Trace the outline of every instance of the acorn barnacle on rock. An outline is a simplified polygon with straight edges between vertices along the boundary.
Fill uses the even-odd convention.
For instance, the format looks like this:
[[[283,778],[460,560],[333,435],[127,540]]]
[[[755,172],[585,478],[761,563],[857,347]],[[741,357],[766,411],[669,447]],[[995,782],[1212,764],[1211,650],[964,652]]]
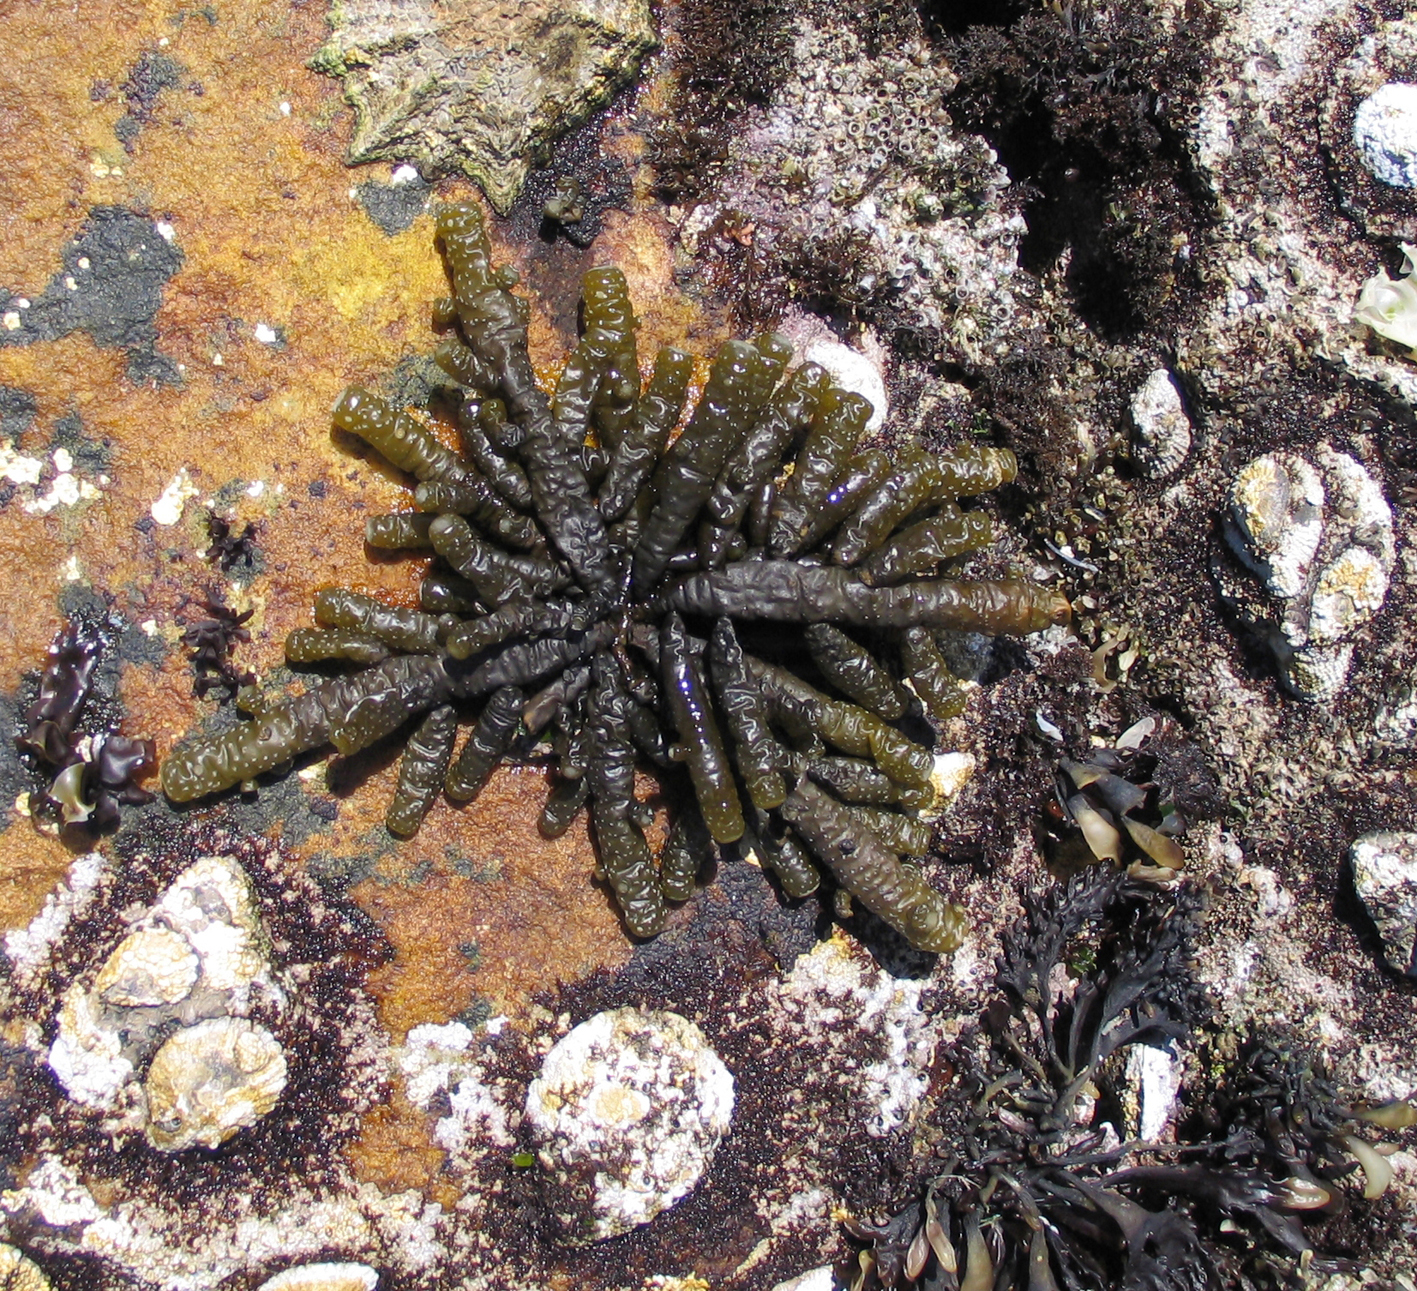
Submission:
[[[516,275],[494,266],[481,213],[471,205],[448,206],[436,220],[453,294],[434,310],[451,331],[434,357],[457,386],[460,452],[447,447],[420,419],[357,387],[340,396],[333,419],[416,479],[416,511],[369,520],[366,538],[374,548],[432,548],[438,559],[421,588],[422,610],[397,609],[345,589],[325,588],[315,597],[316,628],[293,631],[285,648],[292,663],[346,660],[355,670],[262,709],[236,730],[179,744],[162,765],[162,785],[172,800],[195,799],[244,782],[322,744],[352,754],[413,721],[387,825],[408,836],[441,791],[462,802],[475,797],[499,762],[553,751],[558,770],[540,823],[554,836],[587,805],[601,864],[633,935],[658,933],[669,902],[686,900],[715,843],[753,854],[794,898],[813,891],[825,866],[839,885],[922,949],[947,952],[958,944],[965,919],[900,858],[928,851],[933,753],[902,727],[951,712],[956,690],[932,634],[946,629],[1028,634],[1068,619],[1064,597],[1024,581],[960,581],[939,576],[942,564],[992,542],[990,518],[957,504],[1014,478],[1011,452],[972,444],[940,457],[910,446],[891,457],[860,444],[872,406],[809,362],[789,371],[791,347],[777,334],[726,343],[713,359],[699,402],[683,417],[693,360],[675,349],[660,350],[642,389],[635,320],[622,273],[594,268],[583,283],[583,333],[549,396],[536,385],[527,347],[527,305],[510,292]],[[633,795],[638,760],[691,781],[657,861],[645,836],[651,811]],[[455,756],[459,725],[471,726]]]

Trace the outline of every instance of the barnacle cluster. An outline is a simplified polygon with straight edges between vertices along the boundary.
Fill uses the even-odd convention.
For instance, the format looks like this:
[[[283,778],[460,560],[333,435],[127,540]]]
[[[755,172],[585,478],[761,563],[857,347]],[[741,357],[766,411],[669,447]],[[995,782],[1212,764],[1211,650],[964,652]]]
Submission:
[[[1314,1272],[1337,1269],[1306,1220],[1340,1214],[1358,1190],[1367,1201],[1380,1196],[1393,1176],[1384,1145],[1365,1137],[1370,1127],[1397,1132],[1417,1122],[1417,1111],[1408,1100],[1369,1108],[1348,1103],[1308,1053],[1274,1038],[1255,1037],[1200,1091],[1172,1141],[1147,1140],[1125,1110],[1123,1059],[1192,1040],[1204,1003],[1188,964],[1203,898],[1194,888],[1156,889],[1109,868],[1096,868],[1024,899],[1024,915],[1004,934],[996,979],[998,995],[983,1016],[988,1050],[979,1058],[963,1043],[954,1052],[962,1096],[946,1103],[948,1157],[932,1171],[916,1201],[881,1223],[847,1220],[848,1231],[866,1244],[852,1288],[917,1286],[925,1291],[984,1291],[1001,1285],[1043,1291],[1146,1287],[1159,1291],[1202,1291],[1254,1282],[1235,1277],[1234,1262],[1266,1249],[1298,1257]],[[1362,1187],[1345,1180],[1361,1170]]]
[[[177,746],[161,768],[166,794],[186,801],[242,783],[324,743],[351,754],[419,717],[405,752],[387,826],[410,835],[439,793],[470,801],[502,758],[527,757],[548,740],[559,768],[541,823],[548,836],[564,831],[587,803],[603,869],[633,934],[651,936],[663,925],[666,902],[687,899],[714,843],[753,853],[792,897],[813,891],[824,865],[841,886],[921,948],[943,952],[957,945],[964,918],[899,857],[928,851],[933,756],[901,723],[953,711],[957,691],[931,632],[943,629],[1029,633],[1067,619],[1066,599],[1024,581],[968,582],[939,577],[940,564],[991,542],[989,517],[956,504],[1014,477],[1012,453],[971,444],[940,458],[909,447],[893,458],[859,445],[871,406],[810,363],[789,372],[790,346],[774,333],[723,345],[677,438],[693,360],[663,348],[642,391],[635,321],[623,275],[613,268],[591,270],[583,286],[583,334],[549,398],[536,384],[526,346],[527,306],[509,291],[516,276],[493,265],[480,211],[454,204],[436,219],[453,293],[434,312],[450,333],[434,357],[455,383],[462,451],[449,449],[422,420],[357,387],[340,396],[333,419],[418,480],[415,511],[370,519],[365,537],[373,548],[431,548],[439,559],[421,587],[422,610],[394,608],[340,587],[317,593],[314,628],[293,631],[285,649],[291,663],[344,660],[357,668],[262,709],[238,729]],[[643,756],[669,775],[686,768],[695,806],[678,812],[657,865],[645,836],[651,813],[633,794],[635,762]],[[472,727],[454,758],[459,724]]]

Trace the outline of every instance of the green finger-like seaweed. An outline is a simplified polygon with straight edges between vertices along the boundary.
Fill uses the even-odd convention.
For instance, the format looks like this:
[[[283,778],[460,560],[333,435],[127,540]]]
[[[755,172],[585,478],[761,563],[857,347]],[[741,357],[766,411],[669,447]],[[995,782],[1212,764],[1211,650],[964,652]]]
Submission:
[[[503,760],[548,759],[556,770],[538,828],[557,838],[587,806],[600,868],[634,936],[654,936],[724,844],[763,867],[791,900],[807,897],[828,876],[919,948],[946,952],[959,944],[964,921],[900,855],[928,856],[932,832],[917,813],[933,804],[934,753],[900,727],[955,715],[964,699],[931,634],[942,629],[1025,634],[1067,621],[1068,603],[1057,591],[1018,580],[963,579],[951,563],[993,540],[989,516],[959,503],[1013,478],[1018,465],[1009,451],[973,444],[936,456],[911,443],[889,455],[864,436],[871,406],[811,363],[792,368],[791,346],[776,333],[723,345],[678,438],[694,361],[667,347],[654,356],[645,382],[627,280],[613,266],[591,270],[584,283],[581,337],[550,391],[538,386],[527,346],[527,310],[510,271],[496,267],[479,209],[455,204],[437,214],[437,233],[453,292],[433,310],[444,337],[433,358],[449,382],[437,403],[455,422],[457,449],[427,412],[401,409],[357,386],[340,396],[332,420],[409,476],[416,508],[367,521],[370,548],[433,552],[416,609],[396,607],[345,588],[324,588],[315,597],[315,624],[287,637],[288,661],[351,669],[269,704],[236,729],[179,743],[162,765],[162,786],[173,800],[191,800],[249,781],[325,744],[349,754],[410,727],[387,828],[412,835],[439,796],[471,802]],[[653,813],[635,794],[637,767],[649,764],[673,793],[668,839],[656,858],[647,836]]]

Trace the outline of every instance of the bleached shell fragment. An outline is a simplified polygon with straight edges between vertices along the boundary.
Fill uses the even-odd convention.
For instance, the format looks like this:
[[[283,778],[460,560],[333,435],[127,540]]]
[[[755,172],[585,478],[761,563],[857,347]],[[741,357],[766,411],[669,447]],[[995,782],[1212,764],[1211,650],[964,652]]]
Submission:
[[[1313,466],[1293,453],[1277,452],[1257,457],[1241,469],[1232,483],[1228,504],[1233,526],[1226,529],[1231,543],[1242,560],[1264,579],[1272,595],[1291,598],[1301,591],[1322,539],[1325,496],[1323,482]]]
[[[106,960],[94,983],[94,993],[109,1004],[137,1007],[177,1003],[189,994],[200,973],[200,962],[185,938],[167,928],[144,928],[129,934]]]
[[[1377,274],[1364,282],[1354,309],[1354,320],[1380,336],[1412,351],[1417,351],[1417,284],[1412,275],[1414,248],[1407,244],[1402,244],[1406,259],[1403,276],[1391,280],[1381,267]]]
[[[1185,461],[1192,445],[1192,427],[1174,379],[1166,368],[1158,368],[1151,372],[1133,396],[1130,407],[1133,430],[1133,460],[1142,473],[1153,479],[1162,479],[1175,473]]]
[[[378,1282],[378,1271],[365,1264],[348,1262],[340,1263],[324,1262],[293,1267],[277,1274],[260,1285],[257,1291],[374,1291]]]
[[[573,1029],[552,1048],[527,1093],[526,1122],[538,1149],[546,1202],[563,1240],[576,1246],[621,1234],[647,1222],[685,1196],[701,1178],[731,1120],[734,1102],[734,1080],[694,1022],[671,1012],[623,1008],[600,1013]]]
[[[1337,641],[1370,619],[1381,607],[1386,596],[1388,583],[1387,575],[1377,557],[1365,548],[1354,546],[1346,549],[1320,572],[1311,601],[1309,640],[1318,645]]]
[[[1417,869],[1417,833],[1378,831],[1361,836],[1353,843],[1349,854],[1355,889],[1378,929],[1383,941],[1385,958],[1392,967],[1409,975],[1417,975]]]
[[[930,776],[930,787],[934,796],[929,805],[918,812],[919,817],[926,822],[933,822],[946,812],[973,776],[976,768],[976,760],[971,753],[959,751],[944,751],[935,753]]]
[[[50,1291],[51,1284],[40,1268],[19,1250],[11,1245],[0,1243],[0,1291]]]
[[[201,960],[204,987],[217,991],[247,988],[268,966],[265,939],[249,880],[237,862],[230,857],[203,856],[180,873],[153,909],[153,915],[184,936]]]
[[[264,1028],[243,1018],[211,1019],[175,1032],[154,1055],[144,1083],[148,1104],[147,1138],[154,1148],[174,1153],[198,1145],[213,1149],[242,1128],[251,1126],[272,1110],[285,1087],[288,1073],[284,1054],[276,1038]]]
[[[1388,82],[1364,99],[1356,109],[1353,126],[1353,141],[1364,166],[1378,180],[1390,186],[1409,189],[1417,188],[1417,85],[1401,82]]]
[[[1330,702],[1341,692],[1351,670],[1353,651],[1352,642],[1341,642],[1333,645],[1307,646],[1292,650],[1283,661],[1285,680],[1296,695],[1309,701],[1322,704]]]

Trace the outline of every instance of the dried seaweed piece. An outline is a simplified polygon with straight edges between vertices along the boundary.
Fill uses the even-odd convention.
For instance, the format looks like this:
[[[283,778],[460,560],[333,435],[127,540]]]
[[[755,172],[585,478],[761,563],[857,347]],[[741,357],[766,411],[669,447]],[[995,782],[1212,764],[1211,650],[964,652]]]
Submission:
[[[450,705],[443,704],[430,710],[410,737],[401,760],[397,785],[386,815],[386,826],[391,833],[404,837],[412,836],[442,789],[455,742],[457,727],[456,710]]]
[[[238,642],[250,642],[250,632],[244,625],[252,616],[254,610],[236,612],[213,593],[202,602],[208,615],[187,626],[179,640],[193,652],[192,661],[195,672],[193,694],[201,699],[213,690],[221,690],[218,700],[224,703],[232,699],[240,688],[255,681],[254,673],[238,668],[231,659],[231,651]]]
[[[868,830],[861,827],[846,810],[808,780],[799,781],[782,807],[783,815],[794,826],[818,860],[829,868],[843,887],[919,949],[937,953],[952,953],[963,942],[965,911],[944,901],[912,868],[906,866]]]
[[[233,532],[233,521],[209,511],[206,521],[211,543],[204,555],[208,561],[215,564],[223,573],[229,573],[238,563],[249,569],[255,568],[255,544],[260,529],[256,522],[247,522],[240,533]]]
[[[37,697],[25,710],[21,731],[16,740],[19,749],[30,751],[42,760],[56,766],[66,764],[71,750],[71,740],[89,693],[102,645],[98,637],[83,633],[77,625],[71,624],[63,629],[49,648],[50,661],[41,675]]]

